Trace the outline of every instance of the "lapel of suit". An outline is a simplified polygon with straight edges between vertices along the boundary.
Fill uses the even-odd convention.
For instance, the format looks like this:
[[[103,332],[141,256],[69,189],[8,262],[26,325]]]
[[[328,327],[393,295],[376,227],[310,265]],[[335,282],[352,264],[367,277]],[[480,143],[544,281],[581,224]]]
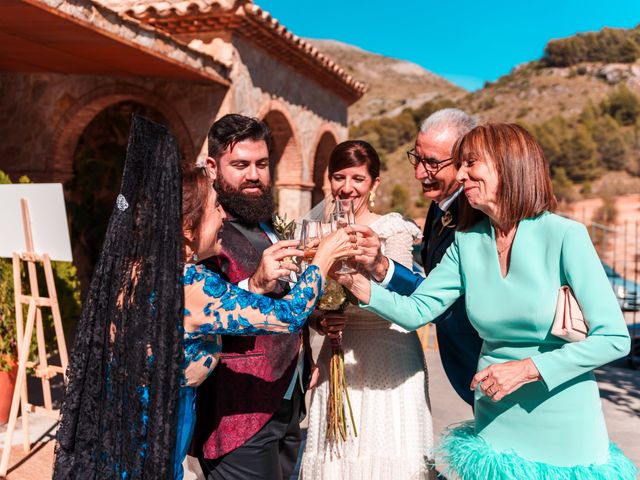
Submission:
[[[432,234],[432,227],[435,215],[435,203],[436,202],[432,201],[427,214],[424,226],[423,233],[423,237],[421,255],[422,260],[424,268],[426,269],[428,264],[429,256],[429,252],[427,247]]]
[[[426,258],[425,264],[425,271],[428,272],[435,266],[434,263],[439,263],[441,258],[434,259],[434,255],[442,249],[443,244],[447,247],[453,240],[455,233],[458,217],[458,199],[456,199],[448,209],[452,216],[452,220],[448,227],[442,228],[442,224],[438,222],[431,229],[430,236],[432,237],[431,244],[428,244],[429,248],[422,252]]]

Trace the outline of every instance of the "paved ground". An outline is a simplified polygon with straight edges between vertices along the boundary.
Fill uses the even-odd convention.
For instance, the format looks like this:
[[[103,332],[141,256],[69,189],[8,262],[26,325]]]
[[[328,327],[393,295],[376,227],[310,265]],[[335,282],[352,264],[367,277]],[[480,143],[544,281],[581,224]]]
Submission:
[[[640,371],[626,368],[623,361],[597,370],[604,411],[611,439],[616,442],[635,463],[640,466]],[[430,396],[433,413],[436,440],[447,425],[471,418],[471,409],[459,399],[450,386],[443,371],[437,351],[428,348],[426,355],[429,371]],[[42,439],[46,443],[39,443],[30,455],[25,457],[21,446],[13,446],[8,480],[42,480],[51,478],[51,468],[53,456],[53,442],[46,436]],[[4,440],[4,429],[0,426],[0,441]],[[199,477],[194,473],[185,477],[194,479]]]

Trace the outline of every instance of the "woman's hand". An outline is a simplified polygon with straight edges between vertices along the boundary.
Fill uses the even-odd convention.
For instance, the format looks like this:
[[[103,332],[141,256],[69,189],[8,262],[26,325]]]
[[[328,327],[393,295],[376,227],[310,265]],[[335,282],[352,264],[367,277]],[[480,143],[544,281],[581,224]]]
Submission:
[[[512,361],[499,364],[494,364],[478,372],[474,377],[470,387],[474,391],[479,384],[483,394],[489,397],[494,401],[498,401],[515,391],[525,384],[543,379],[530,357],[524,360]]]
[[[339,283],[350,291],[358,300],[364,304],[368,304],[370,302],[371,286],[369,279],[360,273],[350,274],[338,274],[335,272],[331,272],[331,277],[335,279]]]
[[[318,320],[316,324],[318,332],[330,338],[337,338],[342,330],[344,330],[346,323],[346,315],[339,313],[324,313]]]
[[[357,255],[359,251],[356,244],[356,235],[345,228],[336,231],[323,238],[319,244],[318,248],[312,263],[320,268],[322,274],[326,277],[330,267],[337,260]]]

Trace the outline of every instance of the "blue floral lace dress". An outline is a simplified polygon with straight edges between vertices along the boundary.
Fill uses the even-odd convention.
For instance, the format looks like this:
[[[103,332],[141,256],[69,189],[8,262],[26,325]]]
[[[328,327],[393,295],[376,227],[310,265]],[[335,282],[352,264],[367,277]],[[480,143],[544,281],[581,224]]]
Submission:
[[[175,479],[183,479],[182,463],[188,450],[195,424],[195,388],[202,383],[216,366],[221,348],[220,335],[244,335],[251,336],[298,332],[304,326],[318,299],[322,294],[323,281],[317,267],[313,265],[306,269],[288,295],[278,300],[249,292],[225,281],[217,274],[200,265],[186,264],[183,281],[185,288],[185,308],[183,344],[184,348],[183,376],[178,415],[178,426],[174,467]]]

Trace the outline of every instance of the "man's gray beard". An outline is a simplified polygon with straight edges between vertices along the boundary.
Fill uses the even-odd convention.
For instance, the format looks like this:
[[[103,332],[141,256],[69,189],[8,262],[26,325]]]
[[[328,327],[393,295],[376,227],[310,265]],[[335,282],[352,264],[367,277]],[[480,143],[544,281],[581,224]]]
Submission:
[[[235,189],[227,183],[220,174],[216,180],[214,186],[218,194],[218,201],[229,215],[247,224],[257,224],[271,219],[275,211],[275,204],[271,188],[257,183],[251,185],[260,188],[262,193],[258,196],[244,194],[241,190],[245,184],[241,185],[239,189]]]

